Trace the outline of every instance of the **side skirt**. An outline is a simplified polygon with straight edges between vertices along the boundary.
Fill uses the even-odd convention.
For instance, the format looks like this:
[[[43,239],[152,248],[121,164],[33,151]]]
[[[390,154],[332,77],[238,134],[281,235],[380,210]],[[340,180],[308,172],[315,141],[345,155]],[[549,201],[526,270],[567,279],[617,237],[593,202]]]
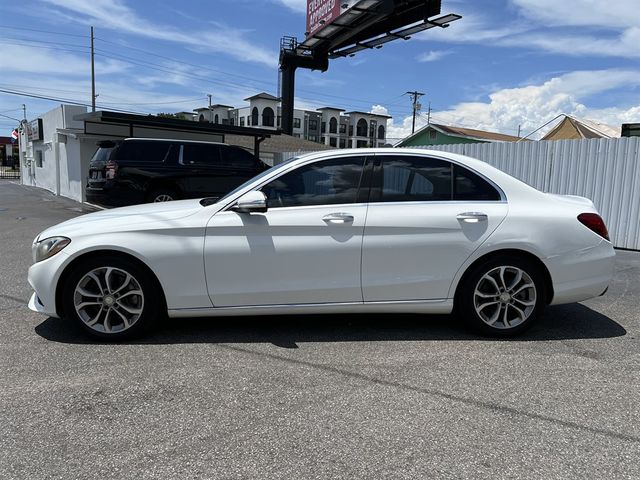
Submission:
[[[236,316],[257,315],[314,314],[355,313],[407,313],[446,314],[451,313],[453,308],[453,299],[441,299],[443,300],[417,301],[346,303],[311,304],[285,305],[247,306],[232,307],[177,309],[168,309],[168,316],[172,318],[198,317]]]

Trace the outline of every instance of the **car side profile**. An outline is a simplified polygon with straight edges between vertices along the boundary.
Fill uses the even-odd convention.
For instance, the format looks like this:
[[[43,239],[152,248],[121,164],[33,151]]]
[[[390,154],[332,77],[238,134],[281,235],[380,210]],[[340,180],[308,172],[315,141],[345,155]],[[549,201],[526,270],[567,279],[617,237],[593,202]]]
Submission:
[[[115,209],[81,216],[45,230],[33,243],[34,264],[29,271],[29,281],[35,292],[29,304],[34,311],[75,321],[93,337],[119,339],[142,333],[162,315],[178,317],[280,314],[378,312],[457,313],[480,332],[505,336],[517,334],[530,326],[546,306],[581,301],[604,293],[612,277],[614,253],[605,225],[590,200],[580,197],[545,194],[481,161],[458,155],[436,151],[388,148],[332,151],[300,156],[261,173],[221,199],[188,200]]]
[[[102,141],[90,162],[85,194],[88,201],[106,206],[123,206],[151,202],[161,202],[188,198],[221,197],[241,184],[268,168],[261,160],[242,148],[221,143],[181,140],[130,138],[119,141]]]

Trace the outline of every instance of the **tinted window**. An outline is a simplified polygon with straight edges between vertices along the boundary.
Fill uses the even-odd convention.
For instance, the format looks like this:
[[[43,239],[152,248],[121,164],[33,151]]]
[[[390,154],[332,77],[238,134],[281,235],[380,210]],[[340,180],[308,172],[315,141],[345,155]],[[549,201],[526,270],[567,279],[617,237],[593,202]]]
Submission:
[[[126,141],[122,143],[118,149],[117,160],[122,161],[158,162],[164,162],[171,145],[169,142],[164,142]]]
[[[221,148],[221,165],[223,166],[232,168],[249,169],[255,170],[258,166],[258,160],[252,154],[241,148],[235,147]]]
[[[360,157],[350,157],[320,162],[300,167],[274,180],[262,188],[268,200],[268,208],[315,205],[325,205],[347,203],[355,203],[362,174],[364,158]]]
[[[377,183],[372,200],[386,202],[421,201],[451,200],[452,196],[451,173],[451,164],[445,161],[421,157],[410,157],[383,157],[378,170]]]
[[[187,165],[193,165],[212,166],[220,164],[220,148],[218,145],[191,143],[184,143],[183,158],[182,164]]]
[[[102,147],[97,150],[91,160],[92,162],[96,161],[97,162],[105,162],[109,160],[112,152],[114,151],[115,147],[107,148]]]
[[[501,200],[500,194],[492,185],[475,173],[455,164],[454,169],[455,174],[454,197],[455,200],[479,200],[492,201]]]

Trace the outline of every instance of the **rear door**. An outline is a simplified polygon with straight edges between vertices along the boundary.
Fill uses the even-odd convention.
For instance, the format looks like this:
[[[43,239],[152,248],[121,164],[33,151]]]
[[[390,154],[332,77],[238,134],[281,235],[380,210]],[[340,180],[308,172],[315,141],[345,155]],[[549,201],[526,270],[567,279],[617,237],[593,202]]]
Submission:
[[[398,301],[446,299],[454,275],[471,254],[482,244],[504,219],[508,206],[501,192],[489,182],[466,168],[441,159],[400,154],[376,156],[373,182],[363,241],[362,276],[364,301]]]

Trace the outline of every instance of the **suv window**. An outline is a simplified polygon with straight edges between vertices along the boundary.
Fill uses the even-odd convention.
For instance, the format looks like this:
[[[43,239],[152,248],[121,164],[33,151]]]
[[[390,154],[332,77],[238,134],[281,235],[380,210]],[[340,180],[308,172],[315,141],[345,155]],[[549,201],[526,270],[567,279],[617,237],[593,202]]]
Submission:
[[[165,161],[171,144],[167,142],[139,141],[125,141],[118,147],[117,156],[117,161],[129,161],[152,162],[156,162],[160,163]]]
[[[220,146],[212,144],[184,143],[183,146],[183,152],[182,163],[185,165],[220,166]]]
[[[454,200],[485,201],[497,201],[501,200],[500,193],[488,182],[475,173],[465,168],[458,165],[453,165],[455,179],[454,188]]]
[[[266,196],[269,208],[355,203],[363,171],[364,157],[348,157],[314,163],[300,167],[272,181],[261,189]]]
[[[221,165],[226,167],[255,170],[258,166],[258,161],[256,157],[242,148],[236,147],[227,147],[221,149]]]
[[[382,157],[378,168],[377,183],[373,192],[372,201],[386,202],[429,201],[452,200],[451,163],[442,160],[420,157],[398,156],[396,157]]]

